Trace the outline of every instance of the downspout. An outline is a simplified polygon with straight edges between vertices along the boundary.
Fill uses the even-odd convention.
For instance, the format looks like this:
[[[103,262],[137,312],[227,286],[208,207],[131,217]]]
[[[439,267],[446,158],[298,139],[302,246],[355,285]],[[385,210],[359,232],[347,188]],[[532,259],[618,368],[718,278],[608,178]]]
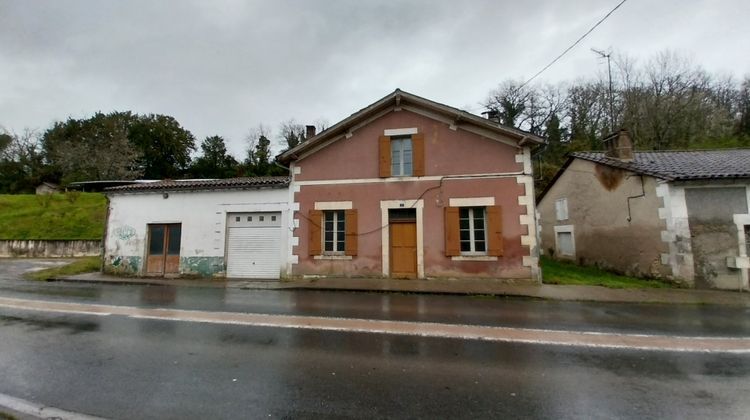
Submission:
[[[274,166],[275,165],[290,172],[290,176],[291,175],[291,171],[289,167],[286,167],[282,165],[275,160],[273,162]]]
[[[641,194],[627,197],[627,202],[628,214],[627,221],[630,223],[632,220],[631,209],[630,200],[633,199],[638,198],[645,197],[645,189],[644,184],[643,175],[638,175],[640,179],[641,182],[642,192]],[[629,179],[632,176],[628,176]]]
[[[102,236],[102,240],[100,248],[101,249],[100,254],[101,258],[100,267],[100,273],[104,273],[105,260],[106,250],[106,245],[108,236],[108,232],[110,212],[111,204],[109,195],[105,193],[106,205],[107,205],[106,210],[105,222],[104,227],[104,231]]]

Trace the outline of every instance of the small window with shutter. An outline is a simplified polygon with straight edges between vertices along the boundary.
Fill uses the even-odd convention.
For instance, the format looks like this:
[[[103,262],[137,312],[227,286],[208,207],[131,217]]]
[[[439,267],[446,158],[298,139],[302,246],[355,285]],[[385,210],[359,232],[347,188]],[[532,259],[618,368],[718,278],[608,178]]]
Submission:
[[[503,256],[502,210],[500,206],[469,206],[465,207],[445,207],[445,256]]]
[[[309,255],[350,256],[357,256],[358,241],[357,224],[358,226],[357,210],[353,209],[342,210],[310,210],[308,219],[309,227]]]
[[[425,164],[424,151],[425,147],[424,136],[422,133],[407,135],[381,136],[379,140],[379,177],[406,177],[411,176],[420,177],[425,175]]]

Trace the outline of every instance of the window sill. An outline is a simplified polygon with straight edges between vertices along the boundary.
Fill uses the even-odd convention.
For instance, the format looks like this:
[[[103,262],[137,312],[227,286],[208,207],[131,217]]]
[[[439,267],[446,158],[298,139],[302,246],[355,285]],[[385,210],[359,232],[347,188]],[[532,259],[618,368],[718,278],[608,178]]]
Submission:
[[[450,257],[454,261],[498,261],[498,256],[478,255],[462,255],[460,256],[456,256]]]
[[[351,260],[353,256],[341,255],[315,255],[313,258],[316,260]]]

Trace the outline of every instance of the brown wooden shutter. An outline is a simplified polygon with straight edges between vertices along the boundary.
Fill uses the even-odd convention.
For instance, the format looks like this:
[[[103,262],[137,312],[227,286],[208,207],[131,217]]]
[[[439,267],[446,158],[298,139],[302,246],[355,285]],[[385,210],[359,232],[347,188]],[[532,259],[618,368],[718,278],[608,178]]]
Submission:
[[[391,156],[390,137],[386,136],[381,136],[379,139],[379,177],[391,177]]]
[[[413,176],[417,176],[417,177],[425,175],[425,161],[424,156],[425,152],[424,148],[425,146],[424,137],[424,133],[417,133],[412,136],[412,150],[413,172]]]
[[[488,242],[488,255],[493,256],[503,256],[503,250],[502,211],[501,206],[490,206],[486,208],[487,214],[487,222],[489,235]]]
[[[459,226],[459,207],[444,207],[444,219],[445,224],[444,228],[445,230],[444,234],[445,240],[445,256],[456,256],[460,255]]]
[[[358,224],[357,209],[350,209],[345,211],[345,255],[350,256],[356,256],[358,249]]]
[[[308,253],[312,256],[322,254],[321,247],[321,234],[322,216],[323,212],[319,210],[309,210],[308,220],[309,230]]]

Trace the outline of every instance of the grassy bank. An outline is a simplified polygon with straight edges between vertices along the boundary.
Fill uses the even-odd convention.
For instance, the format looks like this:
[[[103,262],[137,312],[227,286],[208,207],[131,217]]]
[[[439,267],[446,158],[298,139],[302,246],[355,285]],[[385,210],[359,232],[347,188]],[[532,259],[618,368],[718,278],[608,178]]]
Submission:
[[[62,276],[66,276],[99,271],[101,266],[101,257],[95,256],[97,257],[87,257],[79,258],[70,264],[27,273],[26,272],[25,277],[32,280],[37,280],[44,281]]]
[[[619,275],[599,269],[595,267],[581,266],[573,263],[554,260],[546,257],[541,257],[541,265],[543,272],[543,283],[548,284],[573,285],[589,285],[602,286],[612,288],[672,288],[678,286],[663,281]]]
[[[44,196],[30,195],[0,195],[0,240],[98,240],[102,237],[106,215],[106,199],[102,194],[94,193],[69,193]]]

